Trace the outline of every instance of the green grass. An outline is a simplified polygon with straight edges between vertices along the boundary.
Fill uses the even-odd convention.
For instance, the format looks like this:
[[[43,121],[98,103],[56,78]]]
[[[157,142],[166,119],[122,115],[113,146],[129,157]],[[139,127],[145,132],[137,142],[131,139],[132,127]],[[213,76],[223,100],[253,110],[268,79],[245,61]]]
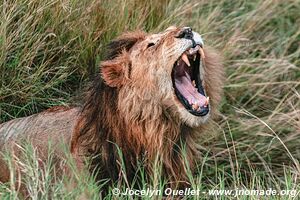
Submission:
[[[224,88],[225,92],[219,118],[209,133],[201,142],[203,149],[203,158],[197,177],[190,176],[194,186],[202,190],[239,188],[256,189],[299,189],[300,127],[300,39],[299,18],[300,2],[296,0],[284,1],[240,1],[218,0],[204,1],[188,0],[152,1],[130,0],[122,1],[94,0],[0,0],[0,122],[32,114],[55,105],[73,104],[79,92],[89,80],[93,73],[97,73],[99,64],[105,51],[104,47],[112,39],[124,31],[140,29],[150,32],[160,31],[171,25],[190,26],[202,34],[206,44],[214,47],[223,53],[227,79]],[[76,169],[72,170],[74,176],[71,181],[67,179],[58,180],[51,175],[51,157],[46,169],[38,169],[36,165],[36,155],[33,149],[25,145],[23,154],[31,156],[21,161],[29,172],[24,180],[27,188],[31,188],[32,199],[77,199],[82,198],[97,199],[99,189],[91,178],[85,175],[77,175]],[[0,199],[17,199],[17,188],[9,184],[0,184]],[[158,173],[148,184],[154,188],[162,188],[164,184]],[[286,196],[273,196],[264,199],[294,199]],[[237,199],[258,199],[257,197],[241,196]],[[236,199],[235,197],[222,196],[217,199]],[[208,195],[200,195],[197,199],[208,199]],[[120,183],[119,188],[126,188],[126,183]],[[7,156],[8,162],[12,158]],[[72,161],[65,161],[71,165]]]

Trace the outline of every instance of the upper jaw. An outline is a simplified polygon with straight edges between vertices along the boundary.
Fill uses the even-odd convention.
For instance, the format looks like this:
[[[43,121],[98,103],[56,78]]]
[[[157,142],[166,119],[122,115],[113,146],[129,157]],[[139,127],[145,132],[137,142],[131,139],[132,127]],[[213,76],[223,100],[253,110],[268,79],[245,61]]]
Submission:
[[[202,38],[200,34],[196,32],[193,31],[193,40],[195,41],[196,45],[201,45],[199,46],[203,47],[204,43]]]
[[[200,52],[199,53],[201,56],[201,58],[205,58],[203,50],[204,43],[202,38],[200,34],[196,32],[192,31],[193,35],[192,41],[191,39],[186,39],[188,42],[187,46],[186,46],[180,54],[180,56],[186,52],[188,52],[193,49],[197,49],[195,50]]]

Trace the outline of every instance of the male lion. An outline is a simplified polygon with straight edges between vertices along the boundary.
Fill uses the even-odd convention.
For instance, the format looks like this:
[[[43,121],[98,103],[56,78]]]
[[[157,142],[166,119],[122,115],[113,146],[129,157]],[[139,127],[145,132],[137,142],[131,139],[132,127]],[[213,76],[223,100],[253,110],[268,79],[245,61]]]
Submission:
[[[90,170],[97,173],[97,180],[108,178],[113,181],[119,180],[120,172],[118,149],[122,150],[127,175],[129,182],[135,175],[138,162],[142,161],[148,174],[151,174],[152,167],[155,159],[162,162],[162,173],[167,180],[178,183],[187,181],[185,158],[192,171],[199,157],[199,150],[197,144],[197,139],[216,110],[221,98],[223,73],[219,55],[208,47],[204,46],[201,36],[188,27],[181,28],[171,27],[163,32],[156,34],[148,34],[141,32],[126,33],[110,43],[108,47],[106,60],[101,63],[100,73],[88,90],[84,103],[81,107],[69,108],[55,107],[38,114],[13,120],[0,125],[0,144],[14,144],[21,138],[29,139],[34,146],[38,148],[42,161],[46,156],[47,148],[49,139],[55,144],[63,141],[70,146],[70,150],[80,167],[85,159],[89,157],[91,162]],[[4,163],[0,161],[0,181],[4,182],[9,180],[9,172]],[[59,158],[62,154],[58,147],[55,154]],[[184,149],[186,157],[179,153]]]

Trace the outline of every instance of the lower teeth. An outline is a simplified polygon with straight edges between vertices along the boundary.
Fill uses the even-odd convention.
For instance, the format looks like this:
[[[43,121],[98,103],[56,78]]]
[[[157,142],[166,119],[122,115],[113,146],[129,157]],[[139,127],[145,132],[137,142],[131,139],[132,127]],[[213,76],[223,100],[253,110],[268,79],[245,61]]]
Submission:
[[[195,88],[196,86],[195,79],[194,81],[193,79],[192,83]]]
[[[192,104],[193,111],[194,110],[196,110],[200,107],[198,105],[194,104]]]

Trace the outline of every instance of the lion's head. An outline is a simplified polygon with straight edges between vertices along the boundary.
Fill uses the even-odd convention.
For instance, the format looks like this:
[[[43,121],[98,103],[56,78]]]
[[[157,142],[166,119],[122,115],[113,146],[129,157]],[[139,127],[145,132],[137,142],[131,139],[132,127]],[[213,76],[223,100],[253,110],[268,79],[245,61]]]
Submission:
[[[117,147],[121,149],[126,163],[126,172],[128,180],[135,176],[138,160],[143,161],[150,174],[152,163],[159,157],[163,164],[163,174],[170,180],[187,180],[184,163],[188,159],[189,167],[193,169],[199,154],[197,142],[199,136],[206,126],[206,121],[214,114],[221,97],[223,72],[219,57],[212,49],[204,45],[201,36],[187,27],[183,28],[170,27],[163,32],[156,34],[148,34],[141,32],[136,32],[124,34],[108,45],[106,58],[101,64],[101,78],[98,74],[88,90],[72,136],[71,151],[75,157],[92,157],[91,171],[99,172],[97,179],[108,178],[115,180],[119,179],[120,169],[118,163],[119,156]],[[187,159],[183,158],[180,153],[181,149],[186,151]]]
[[[182,122],[191,127],[194,127],[204,123],[211,116],[220,100],[223,73],[219,56],[212,50],[204,45],[201,36],[188,27],[181,28],[171,27],[166,30],[157,34],[146,34],[142,32],[127,33],[118,38],[110,44],[106,61],[102,62],[101,73],[104,80],[107,85],[117,89],[119,94],[118,108],[122,114],[128,116],[127,119],[145,119],[150,116],[166,113],[178,122]]]

